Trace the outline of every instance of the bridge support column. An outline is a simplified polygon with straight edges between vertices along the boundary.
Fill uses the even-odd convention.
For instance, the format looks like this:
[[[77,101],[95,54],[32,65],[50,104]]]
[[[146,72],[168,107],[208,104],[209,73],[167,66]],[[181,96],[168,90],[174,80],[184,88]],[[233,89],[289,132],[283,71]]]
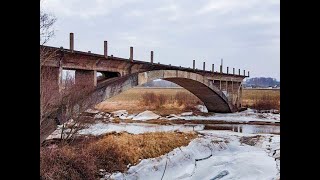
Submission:
[[[46,91],[43,93],[48,93],[52,95],[54,93],[59,92],[59,90],[61,79],[62,68],[52,67],[44,66],[42,67],[41,68],[41,86],[43,89],[41,90]]]
[[[76,70],[75,73],[75,84],[78,85],[82,85],[91,87],[95,87],[97,84],[97,76],[96,74],[98,73],[94,70]]]
[[[233,80],[231,81],[231,85],[232,99],[232,103],[234,106],[233,102],[234,104],[234,89]]]
[[[242,107],[242,95],[243,87],[240,81],[240,88],[239,101],[240,107]]]

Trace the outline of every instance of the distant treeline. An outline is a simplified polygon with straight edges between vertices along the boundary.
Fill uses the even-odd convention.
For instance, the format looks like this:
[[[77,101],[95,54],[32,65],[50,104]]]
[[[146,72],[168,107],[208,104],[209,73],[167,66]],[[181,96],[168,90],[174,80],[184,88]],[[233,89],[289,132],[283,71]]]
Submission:
[[[274,78],[266,77],[257,77],[255,78],[251,78],[246,80],[245,82],[245,86],[248,87],[280,87],[280,81],[278,81]]]

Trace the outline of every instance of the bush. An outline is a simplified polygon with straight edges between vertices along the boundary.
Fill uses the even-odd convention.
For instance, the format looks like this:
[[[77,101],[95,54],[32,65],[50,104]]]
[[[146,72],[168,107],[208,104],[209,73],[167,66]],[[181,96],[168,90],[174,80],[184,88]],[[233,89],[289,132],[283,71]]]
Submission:
[[[65,146],[53,149],[47,148],[41,148],[40,153],[40,176],[42,180],[51,179],[68,179],[91,180],[96,179],[98,170],[95,162],[95,158],[91,156],[89,152],[86,151],[86,149],[78,150],[77,151],[73,148],[69,146]]]

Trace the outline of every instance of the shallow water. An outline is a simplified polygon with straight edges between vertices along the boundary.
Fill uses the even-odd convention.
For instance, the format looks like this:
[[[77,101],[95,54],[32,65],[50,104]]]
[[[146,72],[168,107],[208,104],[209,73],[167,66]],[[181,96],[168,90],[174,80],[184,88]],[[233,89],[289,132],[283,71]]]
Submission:
[[[214,125],[205,125],[204,130],[229,130],[235,132],[245,133],[250,134],[265,134],[263,133],[270,134],[280,134],[280,126],[264,125],[252,125],[244,124],[246,125],[236,124],[216,124]]]
[[[211,130],[227,130],[231,131],[238,132],[253,134],[263,133],[274,134],[280,134],[280,126],[260,125],[255,125],[223,124],[208,125],[200,124],[186,124],[166,125],[162,125],[142,123],[122,123],[118,124],[110,123],[98,123],[80,131],[79,134],[86,134],[99,135],[114,131],[119,132],[125,131],[129,133],[135,134],[139,134],[149,132],[160,132],[177,131],[181,131],[185,132],[188,131]]]

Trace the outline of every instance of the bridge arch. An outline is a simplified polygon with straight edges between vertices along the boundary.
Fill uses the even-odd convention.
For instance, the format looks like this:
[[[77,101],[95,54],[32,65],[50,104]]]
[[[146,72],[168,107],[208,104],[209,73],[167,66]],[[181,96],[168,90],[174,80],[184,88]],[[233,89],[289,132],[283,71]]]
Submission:
[[[199,98],[207,107],[208,111],[212,112],[227,113],[235,111],[235,107],[230,103],[224,93],[214,86],[212,80],[210,80],[204,76],[196,73],[178,70],[152,70],[150,71],[140,72],[131,74],[124,76],[111,79],[98,83],[96,90],[92,94],[91,96],[94,96],[98,103],[110,98],[136,86],[141,85],[145,83],[153,80],[160,79],[166,80],[177,84],[186,89]]]

